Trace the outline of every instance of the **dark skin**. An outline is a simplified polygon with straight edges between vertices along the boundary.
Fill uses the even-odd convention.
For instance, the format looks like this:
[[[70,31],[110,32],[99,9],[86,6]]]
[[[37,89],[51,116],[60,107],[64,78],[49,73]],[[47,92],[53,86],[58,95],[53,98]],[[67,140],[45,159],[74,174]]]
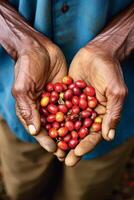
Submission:
[[[65,153],[58,149],[56,152],[56,145],[46,132],[40,128],[40,117],[37,108],[37,99],[44,87],[46,82],[52,81],[55,82],[62,79],[67,73],[65,59],[60,49],[47,38],[36,31],[26,23],[24,21],[13,9],[1,0],[0,3],[0,40],[1,44],[16,62],[15,69],[15,80],[13,88],[13,94],[16,100],[16,109],[17,115],[27,131],[31,133],[43,147],[45,149],[51,152],[55,152],[55,154],[61,161],[65,161],[66,165],[71,166],[75,165],[85,153],[89,152],[101,141],[102,137],[108,141],[114,138],[116,125],[120,117],[120,113],[123,106],[124,99],[127,93],[127,89],[124,82],[121,68],[119,63],[133,51],[134,45],[134,3],[124,12],[117,17],[110,25],[105,28],[103,32],[92,41],[84,47],[77,53],[72,62],[70,67],[69,74],[74,80],[81,79],[86,80],[87,83],[91,83],[95,87],[98,99],[103,108],[106,107],[106,113],[99,113],[103,115],[102,134],[92,133],[80,142],[75,149],[69,152],[65,160]]]
[[[15,74],[15,78],[13,87],[12,92],[16,100],[16,113],[18,117],[28,132],[33,135],[43,148],[50,152],[56,152],[56,145],[54,141],[48,136],[45,130],[41,129],[40,116],[38,110],[38,104],[37,100],[47,82],[56,82],[62,79],[67,73],[66,62],[63,54],[59,48],[47,38],[34,30],[20,17],[16,11],[4,2],[0,0],[0,22],[1,20],[0,29],[1,34],[0,38],[1,44],[12,57],[16,62],[14,70]],[[5,33],[3,30],[3,26],[4,27]]]

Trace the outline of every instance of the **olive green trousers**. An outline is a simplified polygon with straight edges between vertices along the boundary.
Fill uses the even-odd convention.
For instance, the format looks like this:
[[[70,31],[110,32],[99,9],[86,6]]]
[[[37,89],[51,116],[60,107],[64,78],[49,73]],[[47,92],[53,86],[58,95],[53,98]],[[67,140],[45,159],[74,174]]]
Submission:
[[[111,192],[114,186],[121,176],[125,166],[129,158],[134,146],[134,139],[129,140],[123,145],[112,151],[106,155],[95,159],[89,160],[82,160],[74,167],[67,167],[62,163],[59,162],[52,154],[48,153],[37,144],[25,143],[16,138],[11,132],[4,120],[0,120],[0,153],[3,173],[5,185],[8,195],[14,200],[105,200],[107,193]]]

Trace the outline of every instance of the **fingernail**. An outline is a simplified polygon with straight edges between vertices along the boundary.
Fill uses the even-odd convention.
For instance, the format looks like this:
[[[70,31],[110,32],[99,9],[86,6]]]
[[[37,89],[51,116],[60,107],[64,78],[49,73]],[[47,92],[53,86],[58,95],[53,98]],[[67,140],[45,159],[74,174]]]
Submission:
[[[35,136],[37,133],[36,129],[34,125],[30,125],[28,126],[29,132],[32,136]]]
[[[109,139],[112,140],[114,139],[115,135],[115,129],[110,129],[110,130],[108,134]]]

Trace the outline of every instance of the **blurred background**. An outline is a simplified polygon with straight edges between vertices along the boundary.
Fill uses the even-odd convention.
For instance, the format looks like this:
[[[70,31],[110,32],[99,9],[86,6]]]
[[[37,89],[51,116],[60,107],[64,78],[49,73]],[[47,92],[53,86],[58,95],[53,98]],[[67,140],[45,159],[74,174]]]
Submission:
[[[115,186],[113,192],[108,196],[107,200],[134,200],[134,151],[131,156],[131,158],[127,164],[126,168],[125,168],[123,176],[119,183],[116,185]],[[0,166],[0,200],[11,200],[7,197],[6,192],[4,186],[4,184],[2,178],[2,170]]]

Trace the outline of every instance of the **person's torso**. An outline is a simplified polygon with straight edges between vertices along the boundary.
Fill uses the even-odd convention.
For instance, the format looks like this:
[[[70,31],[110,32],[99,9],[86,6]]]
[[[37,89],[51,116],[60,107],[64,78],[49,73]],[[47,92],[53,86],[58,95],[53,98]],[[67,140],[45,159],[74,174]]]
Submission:
[[[34,0],[30,1],[26,0],[8,0],[11,4],[34,28],[50,38],[52,40],[61,48],[69,64],[76,52],[97,35],[110,20],[122,10],[126,8],[133,0],[68,0]],[[0,113],[7,121],[10,127],[16,135],[20,138],[25,141],[33,141],[33,138],[27,134],[17,118],[15,112],[14,104],[14,100],[11,94],[11,88],[13,83],[14,71],[14,62],[1,47],[0,52]],[[131,126],[132,120],[129,120],[128,124],[125,123],[126,119],[134,115],[134,109],[131,109],[132,103],[134,99],[134,89],[132,88],[132,84],[134,85],[133,75],[134,73],[134,69],[131,67],[134,63],[134,59],[133,57],[128,61],[124,64],[128,66],[123,68],[125,77],[127,85],[131,94],[127,99],[124,110],[123,116],[120,124],[118,129],[119,134],[114,142],[109,144],[104,142],[103,146],[98,147],[94,153],[90,154],[91,157],[102,153],[107,151],[110,148],[122,141],[130,135],[133,134]],[[119,133],[123,131],[124,129],[124,135]]]

